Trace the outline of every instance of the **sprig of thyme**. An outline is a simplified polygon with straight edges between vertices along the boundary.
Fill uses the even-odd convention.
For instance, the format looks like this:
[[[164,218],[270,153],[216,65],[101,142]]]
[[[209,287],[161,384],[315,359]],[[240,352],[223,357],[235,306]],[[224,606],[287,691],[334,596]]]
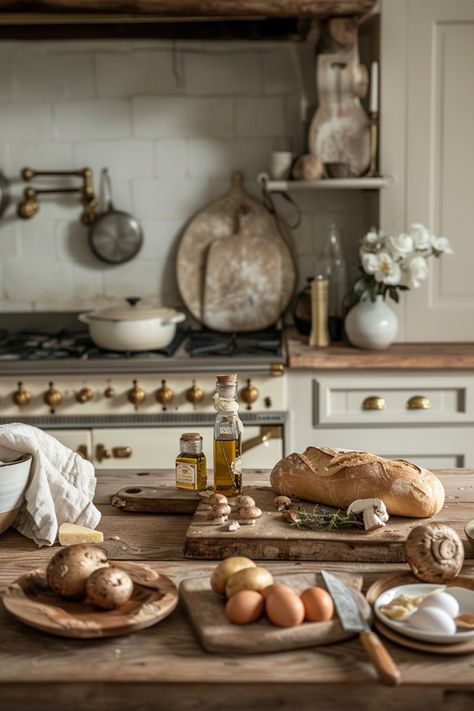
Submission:
[[[312,530],[330,530],[350,528],[364,528],[362,515],[353,513],[347,514],[343,509],[333,509],[317,505],[309,512],[302,508],[295,510],[285,512],[284,518],[289,521],[293,528]]]

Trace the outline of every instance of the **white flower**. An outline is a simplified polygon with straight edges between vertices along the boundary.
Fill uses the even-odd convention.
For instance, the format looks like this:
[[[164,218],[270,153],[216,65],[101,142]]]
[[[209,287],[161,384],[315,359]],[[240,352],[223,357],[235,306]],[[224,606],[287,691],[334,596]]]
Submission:
[[[376,230],[372,229],[363,237],[362,244],[362,250],[367,250],[372,251],[376,250],[379,244],[382,240],[382,237],[378,234]]]
[[[417,250],[425,250],[430,249],[431,245],[431,236],[427,228],[423,225],[419,223],[413,223],[410,225],[409,234],[413,240]]]
[[[395,259],[404,259],[412,253],[414,249],[414,240],[410,235],[404,234],[400,234],[397,236],[392,236],[388,237],[387,244],[390,252]]]
[[[422,256],[416,256],[407,264],[408,278],[408,284],[410,288],[418,288],[423,280],[427,279],[428,271],[428,267],[425,258]]]
[[[401,270],[399,265],[387,251],[382,251],[376,254],[367,254],[362,256],[362,264],[364,271],[369,274],[374,274],[375,280],[388,285],[396,285],[400,282],[401,276]]]
[[[453,253],[449,240],[445,237],[439,237],[431,236],[431,244],[435,252],[439,255],[444,253],[449,254]]]

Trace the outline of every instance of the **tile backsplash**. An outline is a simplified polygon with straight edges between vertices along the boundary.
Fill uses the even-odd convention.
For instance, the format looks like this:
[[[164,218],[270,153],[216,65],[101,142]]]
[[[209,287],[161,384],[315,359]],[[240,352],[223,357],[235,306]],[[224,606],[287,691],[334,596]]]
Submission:
[[[86,42],[4,42],[0,44],[0,168],[11,181],[12,203],[0,222],[0,311],[75,310],[113,303],[127,295],[139,295],[159,303],[181,305],[174,275],[174,259],[179,236],[192,214],[228,189],[230,173],[237,169],[244,171],[247,189],[258,195],[257,174],[268,169],[271,150],[287,148],[303,153],[307,121],[305,106],[314,104],[314,96],[304,96],[297,50],[292,43],[185,43],[107,40]],[[40,212],[28,222],[16,218],[16,204],[25,185],[18,176],[25,165],[37,169],[75,170],[86,166],[92,167],[97,191],[101,167],[108,167],[112,180],[115,207],[133,213],[143,225],[145,236],[144,248],[134,260],[121,266],[110,266],[97,260],[87,244],[87,229],[79,223],[80,207],[78,199],[58,196],[40,200]],[[348,258],[374,213],[375,199],[357,191],[325,192],[297,196],[303,220],[294,234],[301,283],[314,272],[316,256],[330,221],[336,221],[342,228]],[[37,179],[34,184],[45,185],[47,181]]]

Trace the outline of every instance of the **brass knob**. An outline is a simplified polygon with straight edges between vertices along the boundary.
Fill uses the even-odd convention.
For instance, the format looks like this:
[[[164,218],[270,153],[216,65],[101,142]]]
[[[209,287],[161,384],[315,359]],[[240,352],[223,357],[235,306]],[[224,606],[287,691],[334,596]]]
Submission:
[[[362,410],[381,410],[385,409],[386,405],[385,398],[378,396],[370,396],[365,398],[362,404]]]
[[[195,406],[202,401],[204,396],[204,392],[198,385],[197,387],[193,379],[192,385],[186,392],[186,400],[191,403]]]
[[[279,377],[283,375],[284,373],[284,365],[282,364],[276,363],[278,364],[271,364],[270,369],[271,376],[275,377]]]
[[[84,387],[86,388],[83,388],[75,394],[76,401],[83,404],[89,401],[93,398],[93,392],[90,388]]]
[[[110,385],[108,386],[107,386],[104,392],[104,396],[109,399],[115,397],[116,393],[115,389]]]
[[[156,398],[157,402],[164,406],[168,405],[172,402],[174,395],[174,391],[170,387],[166,385],[166,380],[161,380],[161,387],[157,390],[156,394]]]
[[[80,444],[77,449],[76,451],[82,458],[87,459],[89,458],[88,452],[88,448],[86,444]]]
[[[132,448],[128,446],[119,446],[117,447],[113,447],[112,450],[112,456],[115,458],[130,458],[132,455]]]
[[[54,383],[50,381],[48,391],[45,393],[44,398],[45,403],[52,409],[56,408],[60,404],[62,400],[62,396],[61,392],[54,387]]]
[[[241,391],[241,397],[243,401],[247,404],[247,409],[251,409],[251,405],[257,400],[259,395],[259,391],[257,387],[253,386],[250,379],[247,379],[247,384]]]
[[[105,459],[110,459],[114,456],[111,450],[106,448],[102,443],[98,443],[96,447],[96,458],[98,462],[101,462]]]
[[[418,396],[413,396],[408,400],[407,405],[407,409],[419,410],[420,409],[428,409],[432,406],[429,398],[425,396],[417,395]]]
[[[136,380],[134,380],[132,389],[128,390],[127,397],[128,399],[134,406],[136,410],[140,404],[141,404],[145,401],[146,397],[145,391],[139,386]]]
[[[22,382],[18,382],[18,388],[13,394],[12,398],[14,403],[20,407],[24,407],[30,402],[31,398],[31,393],[24,388]]]

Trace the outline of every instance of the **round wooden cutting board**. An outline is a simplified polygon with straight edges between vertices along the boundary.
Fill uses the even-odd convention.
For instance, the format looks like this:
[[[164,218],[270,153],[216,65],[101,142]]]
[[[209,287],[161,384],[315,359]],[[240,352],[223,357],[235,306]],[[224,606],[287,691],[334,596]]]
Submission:
[[[63,599],[50,590],[46,581],[46,572],[44,568],[36,569],[21,576],[10,585],[3,597],[4,606],[14,616],[26,624],[40,630],[64,637],[79,638],[100,638],[122,635],[149,627],[170,615],[177,605],[178,599],[177,588],[169,578],[151,567],[127,562],[121,562],[116,566],[129,574],[134,583],[134,591],[129,601],[116,610],[101,610],[86,602]]]
[[[210,328],[226,331],[250,331],[265,328],[273,324],[289,305],[296,283],[296,269],[291,240],[284,225],[260,202],[249,195],[243,188],[243,178],[239,172],[233,175],[231,189],[194,216],[182,234],[178,250],[176,264],[177,283],[185,305],[196,319]],[[276,246],[279,253],[278,267],[281,273],[277,281],[279,292],[276,297],[276,308],[267,309],[268,297],[263,290],[252,289],[255,279],[254,273],[249,288],[253,293],[255,301],[244,320],[240,320],[236,329],[234,309],[227,309],[228,320],[221,311],[216,322],[215,311],[208,299],[205,308],[204,289],[209,276],[207,269],[207,257],[212,245],[216,254],[216,241],[229,239],[229,259],[236,253],[235,237],[238,230],[238,215],[246,212],[246,224],[253,239],[261,243],[266,240],[272,244],[272,255]],[[222,257],[223,249],[219,249],[222,272],[219,278],[225,281],[228,264]],[[262,315],[268,312],[268,318],[262,322]],[[260,305],[259,298],[265,302]]]

